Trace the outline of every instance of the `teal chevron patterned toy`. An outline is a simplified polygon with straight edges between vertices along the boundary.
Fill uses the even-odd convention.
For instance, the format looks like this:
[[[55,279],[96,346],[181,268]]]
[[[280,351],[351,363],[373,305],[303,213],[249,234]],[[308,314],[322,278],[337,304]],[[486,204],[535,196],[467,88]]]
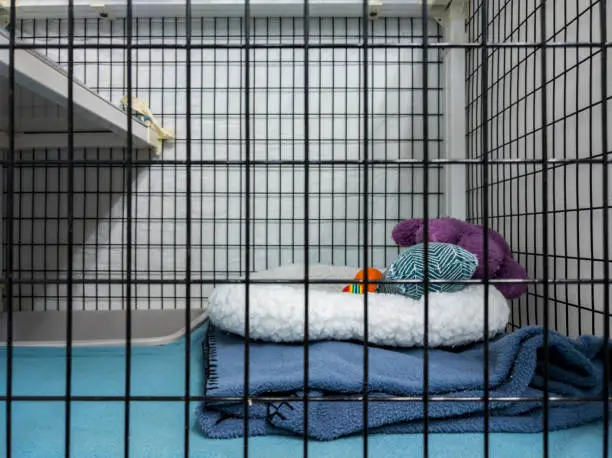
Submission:
[[[438,280],[458,281],[471,279],[478,265],[477,257],[470,252],[454,244],[433,242],[428,244],[429,280]],[[423,280],[425,268],[425,244],[418,244],[410,247],[400,254],[386,270],[382,280]],[[418,300],[423,296],[424,292],[423,284],[415,283],[394,283],[386,284],[380,283],[377,290],[379,293],[400,294]],[[428,292],[455,292],[463,289],[466,284],[456,283],[429,283]]]

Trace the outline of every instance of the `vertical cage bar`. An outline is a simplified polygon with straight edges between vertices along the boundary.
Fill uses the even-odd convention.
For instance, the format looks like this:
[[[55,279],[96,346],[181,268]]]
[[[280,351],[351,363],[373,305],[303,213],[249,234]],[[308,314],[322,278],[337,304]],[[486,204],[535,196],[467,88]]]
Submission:
[[[270,159],[270,153],[269,132],[270,124],[269,120],[270,104],[270,96],[269,85],[266,85],[265,92],[266,107],[265,112],[265,135],[263,139],[265,143],[266,157],[265,174],[266,178],[265,209],[266,220],[265,227],[265,245],[264,249],[265,255],[265,269],[269,268],[269,262],[270,248],[269,244],[270,238],[270,227],[269,229],[270,219],[269,217],[270,213],[270,167],[268,163]],[[265,51],[266,55],[265,56],[265,81],[269,81],[270,59],[270,49],[267,47]],[[270,24],[270,19],[266,18],[265,25],[265,30],[266,42],[269,43],[270,32],[269,28]]]
[[[601,118],[602,150],[603,164],[602,169],[603,237],[603,258],[604,262],[603,269],[604,284],[603,299],[604,310],[603,323],[604,355],[603,424],[603,443],[602,458],[608,457],[609,443],[609,399],[610,365],[609,345],[610,333],[610,257],[609,250],[610,246],[609,233],[609,169],[610,165],[607,161],[609,155],[608,144],[608,73],[607,20],[607,0],[603,0],[599,2],[600,13],[599,17],[601,50],[601,95],[602,99]]]
[[[212,273],[213,287],[216,287],[217,269],[217,231],[215,227],[212,233],[212,243],[213,247],[212,254]],[[213,216],[218,214],[217,205],[217,191],[218,187],[217,176],[217,167],[216,165],[211,168],[213,173],[212,210]],[[218,27],[219,19],[215,18],[213,22],[213,45],[215,45],[213,59],[213,69],[217,69],[219,65],[217,54]],[[221,119],[217,114],[218,90],[216,76],[213,80],[213,108],[212,112],[214,119]],[[213,129],[213,160],[216,160],[217,140],[217,123],[215,123]],[[204,117],[201,115],[199,123],[199,137],[201,140],[204,124]],[[204,107],[204,91],[200,89],[199,105]],[[204,51],[202,47],[199,51],[201,65],[203,65],[204,59]],[[204,225],[200,224],[200,243],[202,243],[204,231]],[[200,28],[203,37],[204,25],[204,18],[200,17]],[[204,199],[200,198],[200,214],[203,214],[204,206]],[[200,257],[200,269],[202,270],[203,259]],[[203,167],[198,166],[199,169],[203,175]],[[226,222],[226,232],[229,225]],[[202,75],[205,69],[202,66]],[[191,154],[191,149],[188,153]]]
[[[369,280],[368,269],[369,229],[368,196],[368,180],[369,170],[368,166],[369,138],[369,113],[368,109],[369,93],[369,33],[368,0],[363,0],[362,5],[362,16],[361,21],[362,29],[363,51],[363,67],[362,71],[363,83],[363,170],[363,214],[364,220],[363,225],[364,249],[363,253],[364,279],[363,291],[364,305],[364,327],[363,340],[364,344],[363,385],[363,420],[364,424],[363,443],[363,457],[367,458],[369,445],[368,407],[369,366],[368,317],[368,294]]]
[[[304,219],[304,284],[305,304],[304,327],[304,422],[303,445],[303,454],[304,458],[308,457],[309,398],[309,285],[309,246],[310,242],[309,233],[309,198],[310,163],[309,134],[310,130],[309,119],[310,106],[309,108],[310,82],[309,73],[310,69],[309,54],[310,50],[309,45],[310,22],[309,0],[304,0],[303,7],[303,37],[304,99]]]
[[[548,378],[549,370],[549,287],[548,283],[549,277],[548,238],[549,233],[548,220],[549,215],[548,208],[548,142],[547,87],[546,8],[546,0],[540,0],[540,67],[542,84],[541,89],[541,121],[542,129],[541,133],[542,165],[542,188],[543,260],[543,303],[544,335],[543,339],[544,353],[543,375],[544,380],[543,419],[543,457],[547,458],[549,454],[549,438],[548,434],[549,424],[549,382]]]
[[[146,258],[146,264],[147,268],[146,275],[147,280],[152,280],[151,263],[152,256],[151,255],[152,249],[147,245]],[[147,305],[147,310],[151,309],[152,285],[150,283],[147,287],[146,299]],[[150,244],[153,231],[150,222],[147,225],[147,231],[146,236],[147,244]],[[146,205],[146,214],[149,219],[151,215],[151,211],[153,207],[152,203],[152,199],[148,198]],[[151,88],[152,84],[151,79],[151,72],[149,72],[148,79],[147,96],[151,99]],[[149,69],[152,65],[152,49],[148,49],[148,61]],[[152,19],[149,17],[148,24],[148,28],[152,36]],[[148,191],[150,192],[150,185],[151,181],[149,177],[149,187]],[[163,145],[160,154],[164,154]],[[138,214],[138,210],[136,210],[136,214]],[[139,36],[138,31],[136,36]],[[134,262],[138,265],[137,261]]]
[[[539,196],[534,192],[527,198],[530,193],[526,193],[526,205],[531,204],[534,210],[533,223],[531,230],[531,234],[533,241],[537,240],[537,222],[536,209]],[[532,302],[528,305],[532,318],[527,324],[539,325],[537,287],[534,287],[536,294],[531,296]],[[537,55],[534,54],[533,60],[534,62],[530,72],[529,66],[525,64],[525,84],[527,89],[527,78],[532,78],[534,90],[537,90],[537,72],[538,68],[537,61]],[[537,107],[537,103],[527,104],[526,102],[525,109],[524,119],[528,119],[529,115],[535,124],[538,120]],[[533,24],[533,37],[526,26],[525,38],[527,42],[535,43],[538,41],[537,34],[537,11],[536,9]],[[525,140],[525,154],[527,154],[528,148],[527,138],[528,138],[534,152],[535,159],[535,152],[539,146],[534,130],[534,127]],[[537,166],[530,167],[526,164],[525,169],[525,177],[531,173],[535,176],[538,172]],[[537,255],[533,257],[532,269],[537,272]],[[531,50],[527,48],[524,52],[526,61],[531,55]],[[526,217],[526,228],[528,224],[529,219]],[[525,12],[528,14],[528,5]],[[532,8],[538,8],[535,4]],[[528,182],[525,178],[526,186]]]
[[[318,204],[317,213],[319,216],[319,222],[317,226],[317,234],[316,236],[319,241],[318,245],[317,262],[321,262],[322,250],[322,226],[321,215],[323,215],[325,211],[322,204],[323,199],[321,199],[324,168],[319,164],[317,168],[318,184],[317,195],[318,193]],[[318,61],[316,65],[318,66],[318,76],[319,86],[317,90],[318,93],[317,108],[322,106],[322,89],[323,67],[322,50],[320,47],[317,51]],[[321,133],[322,125],[322,110],[319,108],[318,113],[317,132]],[[318,18],[316,22],[318,26],[318,36],[320,41],[323,34],[322,30],[323,26],[322,19]],[[317,151],[322,151],[322,135],[319,133],[317,140]],[[330,250],[333,251],[333,243],[332,241]],[[318,159],[322,159],[320,155]]]
[[[424,276],[423,280],[424,300],[424,320],[423,343],[424,350],[423,359],[423,426],[424,430],[423,441],[423,452],[425,458],[429,457],[429,398],[428,394],[429,384],[429,307],[430,300],[429,291],[429,179],[429,129],[428,120],[429,114],[428,91],[429,82],[428,55],[429,44],[428,39],[428,30],[429,14],[427,2],[423,2],[421,10],[421,20],[423,35],[422,49],[423,111],[423,189],[424,253]]]
[[[336,199],[336,186],[332,185],[330,197],[332,203],[331,208],[332,229],[331,232],[331,254],[330,261],[333,266],[336,258],[335,254],[336,243],[336,233],[333,222],[337,220],[336,213],[336,207],[335,203]],[[331,89],[331,93],[335,95],[336,93],[336,72],[335,69],[332,73],[332,79],[330,83]],[[333,18],[331,24],[331,33],[335,45],[336,41],[336,18]],[[331,97],[331,114],[334,115],[338,109],[336,102],[336,96]],[[332,143],[336,138],[336,123],[331,123],[331,133]],[[337,47],[333,47],[331,51],[331,56],[332,62],[336,62]],[[333,173],[335,173],[337,169],[333,168]],[[336,158],[335,154],[331,157]],[[320,53],[318,57],[322,57]]]
[[[596,236],[593,231],[594,227],[595,211],[593,204],[595,200],[594,177],[594,166],[593,162],[589,161],[588,201],[590,206],[589,211],[589,218],[591,233],[589,237],[589,252],[591,255],[590,270],[589,274],[591,279],[595,278],[595,274],[596,270],[593,255],[596,251]],[[588,150],[592,159],[595,140],[592,129],[594,118],[593,107],[596,102],[594,97],[595,87],[593,79],[594,73],[593,56],[591,51],[588,68],[589,74],[588,80],[589,88],[588,114],[589,138]],[[596,333],[596,310],[594,302],[590,301],[590,331],[592,334]],[[589,43],[593,43],[595,31],[593,27],[589,27],[588,31],[589,39]],[[596,288],[594,282],[590,282],[590,297],[594,298],[596,294]],[[589,15],[589,24],[593,24],[594,19],[593,7],[588,9]]]
[[[481,40],[482,44],[481,51],[481,149],[482,158],[479,164],[482,175],[482,207],[483,231],[485,235],[483,239],[484,265],[484,314],[483,319],[484,323],[483,340],[484,345],[483,349],[484,367],[483,379],[484,383],[484,400],[483,404],[484,414],[484,440],[483,445],[485,458],[489,458],[489,337],[489,252],[489,164],[488,160],[489,150],[489,127],[488,98],[489,87],[488,58],[489,51],[487,47],[488,39],[488,1],[483,1],[481,8]]]
[[[225,124],[225,141],[224,147],[226,152],[228,152],[230,148],[230,106],[229,87],[224,88],[227,92],[225,104],[225,118],[223,121]],[[230,266],[228,261],[230,258],[230,246],[229,242],[230,236],[230,223],[228,218],[228,222],[226,223],[225,238],[226,243],[225,252],[226,265],[225,278],[229,278],[230,272]],[[227,79],[229,79],[230,59],[230,53],[226,51],[224,64],[227,70]],[[230,168],[229,166],[225,168],[225,183],[226,189],[229,189],[230,173],[229,174]],[[230,199],[226,198],[225,207],[222,211],[225,211],[226,216],[230,214]],[[224,26],[228,33],[226,40],[229,40],[230,19],[226,18]],[[214,159],[217,159],[217,152],[215,147]],[[215,22],[215,33],[217,32],[216,21]],[[242,180],[240,180],[240,188],[242,185]],[[239,257],[239,263],[241,263],[241,257]]]
[[[130,428],[131,372],[132,348],[131,344],[132,322],[131,308],[132,284],[132,199],[133,195],[132,182],[133,141],[132,136],[133,128],[132,105],[132,32],[133,10],[133,0],[127,0],[127,15],[125,25],[126,38],[125,47],[127,55],[126,62],[127,96],[128,103],[127,108],[127,139],[126,184],[127,188],[126,203],[126,271],[125,298],[126,322],[126,334],[125,387],[126,399],[124,407],[124,457],[129,458],[130,452]]]
[[[12,458],[12,433],[13,361],[13,249],[14,190],[14,165],[15,143],[15,41],[15,27],[11,26],[9,30],[9,74],[8,103],[9,115],[8,124],[9,142],[6,160],[7,187],[6,198],[6,222],[5,239],[6,253],[5,288],[4,303],[7,310],[7,327],[6,398],[6,458]],[[10,0],[10,24],[14,25],[16,21],[16,0]]]
[[[576,218],[575,231],[576,249],[577,257],[580,258],[580,253],[584,246],[581,242],[581,221],[577,212]],[[581,72],[577,71],[575,84],[572,89],[575,95],[572,101],[577,110],[580,102],[580,85],[582,81]],[[575,188],[574,199],[578,204],[585,192],[581,192],[580,186],[576,185]],[[573,145],[577,158],[580,148],[580,136],[575,134],[575,141]],[[573,127],[576,133],[580,131],[580,117],[576,115]],[[577,278],[581,278],[583,269],[581,263],[577,261],[576,272]],[[581,334],[583,327],[582,313],[578,312],[578,329]],[[580,167],[576,165],[573,179],[578,183],[580,175]],[[575,52],[575,60],[571,63],[578,68],[580,60],[580,53]],[[578,298],[577,303],[580,308],[581,305],[580,292],[583,286],[579,284],[575,286],[578,292]],[[576,36],[581,36],[582,31],[580,25],[580,21],[576,22]]]
[[[67,71],[68,79],[68,104],[67,123],[68,133],[67,137],[68,143],[68,188],[67,217],[68,221],[67,264],[67,310],[66,337],[67,341],[66,356],[66,391],[65,414],[65,458],[70,458],[71,418],[72,366],[72,341],[73,303],[74,227],[74,110],[74,0],[69,0],[68,5],[68,67]]]
[[[550,247],[553,258],[551,269],[552,279],[556,281],[558,272],[557,261],[559,252],[557,246],[557,217],[558,213],[557,208],[558,199],[553,199],[550,206],[552,219],[550,227],[551,231],[552,242]],[[550,144],[553,157],[556,156],[558,149],[558,140],[555,134],[556,121],[555,119],[558,106],[554,96],[550,98],[551,104],[551,128],[553,134],[550,139]],[[556,301],[557,291],[553,283],[552,303],[553,307],[552,312],[552,328],[559,331],[558,314],[558,309]],[[553,70],[550,83],[551,89],[551,94],[555,94],[558,82],[555,76],[557,65],[557,57],[555,52],[553,52],[550,61]],[[552,20],[551,39],[555,39],[557,27],[557,8],[553,6],[552,11]],[[553,196],[558,179],[557,178],[556,167],[553,166],[550,179]],[[548,82],[545,78],[545,85],[544,92],[547,91]],[[546,129],[547,124],[542,127]]]
[[[411,188],[410,203],[410,214],[415,214],[415,208],[416,194],[418,194],[416,187]],[[415,107],[412,111],[410,118],[410,132],[416,132],[415,124],[417,116]],[[409,167],[410,177],[410,182],[415,184],[415,174],[419,169],[419,165],[415,164]],[[416,65],[410,65],[410,81],[416,81],[418,77],[417,72],[418,69]],[[398,185],[397,198],[398,207],[397,209],[399,218],[401,214],[401,201],[400,199],[401,193]],[[417,59],[416,55],[420,48],[410,48],[410,59],[413,60]],[[410,18],[410,29],[415,30],[418,23],[415,18]],[[412,151],[412,156],[414,156],[416,142],[412,139],[407,139],[410,143],[410,147]],[[402,82],[401,75],[402,66],[400,60],[398,63],[398,80]],[[400,132],[401,126],[401,119],[398,115],[397,131]],[[398,141],[398,157],[401,157],[401,143]],[[401,20],[399,18],[397,22],[398,32],[398,37],[401,24]],[[402,170],[401,165],[398,165],[398,174],[400,174]],[[412,90],[416,93],[414,86]],[[400,250],[398,246],[398,255]],[[412,35],[414,38],[414,31]],[[422,63],[422,56],[421,58],[421,65]]]
[[[569,269],[569,242],[568,229],[570,226],[568,217],[570,213],[567,208],[564,208],[563,217],[563,230],[565,235],[563,244],[564,262],[563,272],[567,278]],[[562,110],[564,117],[562,125],[563,129],[563,137],[562,141],[563,149],[563,159],[568,160],[568,153],[567,151],[570,137],[568,129],[569,125],[568,120],[568,101],[569,97],[563,97]],[[567,335],[570,335],[570,298],[569,300],[570,285],[566,284],[564,288],[565,306],[565,330]],[[563,169],[563,198],[562,202],[567,206],[568,198],[568,165],[566,164]],[[567,69],[568,61],[568,48],[564,48],[563,53],[562,64],[564,69]],[[562,94],[568,94],[567,74],[565,74],[562,83]],[[567,0],[564,0],[562,17],[567,21],[568,13],[568,9]],[[564,41],[567,41],[568,33],[567,24],[564,28]],[[579,248],[576,248],[576,252],[580,253]],[[576,73],[576,78],[578,81],[578,76]],[[579,217],[575,219],[579,222]],[[577,239],[574,243],[578,244]],[[581,276],[577,275],[578,279]]]
[[[185,113],[186,125],[186,187],[187,191],[186,202],[185,278],[185,328],[186,332],[185,341],[185,391],[184,414],[184,458],[189,458],[190,442],[190,410],[191,344],[191,292],[192,284],[191,271],[192,231],[192,165],[191,161],[192,157],[191,139],[192,135],[191,97],[192,87],[191,73],[192,31],[192,8],[191,0],[186,0],[185,11],[186,57],[185,67],[186,91]],[[213,242],[213,259],[216,250]],[[213,260],[213,272],[215,269],[215,265]]]
[[[295,103],[296,83],[297,76],[296,65],[296,51],[295,42],[296,38],[295,30],[297,18],[291,18],[292,42],[292,52],[291,61],[293,68],[291,82],[291,92],[294,103]],[[291,140],[292,160],[296,159],[295,153],[296,151],[295,147],[296,119],[296,110],[291,110]],[[292,211],[291,218],[292,223],[295,219],[296,210],[296,193],[294,188],[290,191],[291,197],[291,207]],[[291,256],[292,262],[295,262],[295,257],[296,239],[295,230],[292,230],[291,247]],[[296,168],[292,166],[292,176],[291,183],[296,184]]]
[[[348,72],[345,70],[343,83],[344,95],[344,103],[342,108],[345,115],[343,121],[342,131],[344,134],[344,140],[343,144],[344,148],[344,159],[348,160],[349,155],[348,150],[348,136],[349,126],[348,119],[349,103],[348,104],[349,96],[348,85],[349,77]],[[348,264],[348,248],[349,232],[345,214],[343,241],[344,264]],[[344,174],[343,178],[344,184],[342,192],[345,200],[347,199],[348,193],[349,171],[349,167],[345,164],[343,167]],[[349,48],[344,48],[344,62],[349,62]],[[348,18],[343,18],[343,28],[346,32],[348,29]]]
[[[386,88],[389,86],[389,50],[385,47],[384,54],[384,71],[382,80]],[[390,194],[389,185],[389,169],[394,170],[396,169],[391,167],[387,162],[384,166],[384,191],[385,195]],[[384,143],[384,159],[389,161],[389,141],[386,129],[382,135],[382,139]],[[389,115],[388,117],[389,108],[388,97],[385,97],[384,106],[384,124],[389,126]],[[383,226],[386,227],[387,223],[390,219],[388,213],[388,205],[384,205]],[[388,23],[390,22],[385,18],[384,27],[384,39],[386,43],[389,38]],[[388,261],[388,252],[387,247],[384,247],[383,260],[383,265],[387,265]],[[397,177],[401,176],[399,166],[397,169]],[[398,49],[398,55],[401,56],[402,51]],[[398,115],[397,117],[399,122],[401,117]],[[399,75],[397,80],[401,82]],[[398,62],[402,58],[398,57]],[[373,26],[373,35],[375,35],[374,30]],[[395,139],[399,145],[398,139]],[[373,80],[374,78],[374,70],[373,72]],[[397,192],[399,192],[399,188],[398,186]],[[391,197],[397,198],[395,195]]]
[[[174,57],[173,67],[174,79],[173,113],[178,113],[179,85],[179,79],[181,74],[179,68],[181,50],[177,49],[173,51]],[[178,231],[173,230],[172,244],[174,248],[172,251],[172,262],[173,268],[172,277],[176,280],[178,276],[179,267],[177,261],[177,257]],[[177,208],[178,193],[176,187],[179,167],[173,164],[172,171],[174,187],[171,191],[173,199],[173,207]],[[179,32],[180,18],[176,17],[172,19],[174,31],[173,41],[178,44],[179,40]],[[175,299],[174,308],[177,309],[176,299],[182,286],[186,286],[183,282],[183,285],[175,284],[173,287],[173,298]],[[138,17],[135,21],[136,28],[138,26]],[[138,73],[136,75],[136,82],[138,85]],[[136,62],[136,68],[138,72],[138,61]],[[174,121],[176,129],[176,114]],[[138,37],[138,28],[135,35]],[[138,50],[135,55],[139,55]],[[174,213],[173,217],[176,217],[176,213]],[[189,121],[186,117],[187,123]]]
[[[250,344],[249,340],[250,326],[250,260],[251,240],[250,236],[251,214],[251,166],[250,155],[251,151],[250,106],[250,24],[250,0],[245,0],[243,17],[244,27],[244,84],[245,110],[244,114],[245,130],[245,158],[244,162],[245,174],[245,288],[245,321],[244,340],[245,344],[244,351],[244,398],[243,413],[244,417],[243,454],[244,458],[249,458],[249,408],[250,360]]]

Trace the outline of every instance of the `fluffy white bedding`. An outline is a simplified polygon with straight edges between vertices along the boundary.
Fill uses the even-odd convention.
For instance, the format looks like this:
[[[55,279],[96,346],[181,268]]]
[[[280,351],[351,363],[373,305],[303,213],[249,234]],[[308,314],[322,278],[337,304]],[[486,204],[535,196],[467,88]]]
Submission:
[[[249,286],[250,338],[279,342],[301,342],[304,338],[304,322],[305,294],[303,285],[253,284]],[[429,345],[433,347],[459,345],[482,340],[484,332],[484,295],[485,289],[483,285],[471,285],[458,292],[450,293],[430,293],[429,298]],[[309,340],[364,340],[364,296],[341,292],[344,284],[309,285]],[[424,345],[424,298],[417,300],[398,295],[373,293],[368,295],[368,340],[371,344],[407,347]],[[212,323],[221,329],[243,336],[245,325],[245,285],[233,284],[216,287],[209,299],[209,316]],[[508,322],[509,306],[507,301],[495,287],[489,287],[489,328],[491,336],[503,331]],[[323,265],[309,265],[309,279],[352,279],[359,269],[350,267]],[[280,279],[287,280],[304,278],[304,265],[293,264],[252,274],[251,279]]]

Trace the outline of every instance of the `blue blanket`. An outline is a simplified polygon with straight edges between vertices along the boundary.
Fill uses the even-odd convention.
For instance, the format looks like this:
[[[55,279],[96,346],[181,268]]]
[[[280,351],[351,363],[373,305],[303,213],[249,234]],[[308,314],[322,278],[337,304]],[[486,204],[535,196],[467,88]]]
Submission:
[[[369,347],[369,400],[368,425],[370,433],[417,433],[423,431],[423,401],[376,401],[376,398],[394,396],[418,396],[423,394],[423,349],[394,349]],[[489,343],[489,393],[492,398],[543,397],[544,328],[526,327]],[[549,330],[549,392],[551,397],[601,396],[604,385],[603,358],[604,340],[590,335],[572,339]],[[364,345],[349,342],[326,341],[309,344],[309,397],[362,394]],[[296,397],[304,395],[303,345],[250,342],[250,396]],[[483,343],[458,349],[429,351],[429,394],[454,398],[476,398],[484,395],[484,370]],[[238,397],[244,395],[244,338],[228,334],[210,325],[202,345],[205,362],[205,392],[207,396]],[[308,409],[308,437],[320,440],[331,440],[363,431],[363,403],[358,401],[310,401]],[[303,434],[304,403],[297,400],[284,402],[253,402],[249,409],[249,435]],[[540,432],[543,428],[543,402],[536,400],[492,400],[489,405],[489,427],[491,432]],[[484,430],[484,402],[475,400],[429,402],[429,432],[480,432]],[[240,437],[244,434],[243,403],[206,400],[198,406],[198,425],[205,436],[216,438]],[[551,402],[549,406],[549,430],[555,430],[581,425],[602,418],[604,402],[600,401]]]

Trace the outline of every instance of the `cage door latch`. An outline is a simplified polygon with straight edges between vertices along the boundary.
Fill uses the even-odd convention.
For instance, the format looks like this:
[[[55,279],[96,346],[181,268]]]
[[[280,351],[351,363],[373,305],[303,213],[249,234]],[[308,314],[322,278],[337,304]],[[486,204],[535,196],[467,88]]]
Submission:
[[[0,0],[0,27],[8,27],[10,23],[10,0]]]
[[[112,19],[112,16],[106,5],[103,3],[92,3],[91,2],[90,7],[95,10],[100,18],[105,19]]]
[[[378,19],[378,18],[380,14],[380,9],[382,5],[382,0],[370,0],[368,10],[368,15],[370,19]]]

